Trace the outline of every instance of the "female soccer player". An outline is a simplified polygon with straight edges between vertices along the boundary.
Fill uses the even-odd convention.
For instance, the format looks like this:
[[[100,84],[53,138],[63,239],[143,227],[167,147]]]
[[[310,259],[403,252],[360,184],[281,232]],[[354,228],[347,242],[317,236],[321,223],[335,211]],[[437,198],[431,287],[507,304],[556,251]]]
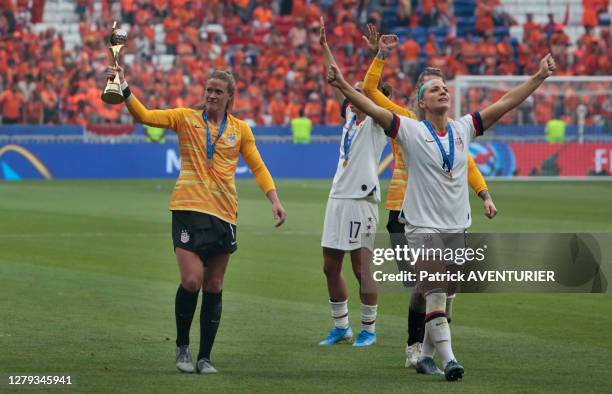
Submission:
[[[156,127],[174,129],[178,135],[181,160],[181,170],[169,205],[172,212],[172,236],[180,274],[180,282],[175,301],[175,312],[177,332],[176,367],[183,372],[213,373],[217,372],[210,360],[210,355],[221,317],[223,278],[230,256],[236,249],[237,196],[234,177],[240,153],[254,175],[258,184],[272,204],[272,211],[278,228],[285,220],[286,214],[277,195],[273,180],[258,152],[252,131],[247,124],[230,113],[234,97],[235,81],[230,72],[214,71],[207,80],[204,102],[200,108],[179,108],[163,110],[148,110],[130,91],[121,68],[108,68],[107,77],[119,74],[127,108],[136,122]],[[203,293],[200,320],[200,346],[195,369],[189,349],[189,333],[200,289]]]
[[[409,244],[415,247],[432,234],[451,233],[463,233],[471,223],[471,218],[467,189],[467,172],[468,148],[471,141],[482,133],[509,111],[515,108],[534,92],[556,69],[553,57],[549,54],[540,61],[539,71],[527,81],[509,91],[496,102],[481,111],[466,115],[457,120],[449,120],[450,96],[444,81],[437,79],[429,81],[420,88],[417,96],[419,109],[424,115],[424,122],[419,122],[403,116],[397,116],[390,111],[376,105],[353,89],[344,79],[337,65],[330,65],[327,77],[329,83],[340,90],[358,109],[364,112],[382,126],[386,134],[398,141],[406,160],[406,168],[410,175],[402,209],[406,217],[405,233]],[[416,368],[436,369],[432,355],[437,350],[442,360],[446,379],[451,381],[463,378],[464,369],[456,360],[452,350],[450,330],[445,313],[448,286],[441,288],[438,281],[425,291],[426,307],[426,327],[423,349]]]
[[[386,138],[381,128],[370,118],[350,104],[338,90],[334,88],[336,99],[342,103],[342,115],[345,121],[341,138],[340,155],[326,209],[322,241],[324,264],[323,270],[326,276],[331,310],[334,325],[326,338],[319,343],[324,346],[351,341],[353,336],[348,317],[348,292],[342,273],[342,264],[345,252],[350,252],[353,271],[360,285],[361,313],[361,330],[353,345],[359,347],[372,345],[376,342],[375,323],[377,312],[377,293],[370,276],[362,274],[362,270],[369,267],[362,257],[370,255],[378,221],[378,203],[380,199],[380,190],[377,169],[386,142]],[[320,42],[326,67],[336,63],[326,40],[324,20],[321,16]],[[360,92],[361,81],[354,86]]]
[[[397,45],[397,39],[388,44],[379,40],[379,36],[374,26],[368,25],[367,37],[363,37],[368,43],[371,52],[377,54],[364,78],[363,88],[365,95],[377,105],[387,109],[395,114],[417,119],[415,113],[394,103],[377,89],[380,82],[385,60],[388,56],[392,48],[389,46]],[[396,164],[388,190],[385,208],[389,210],[387,229],[393,240],[399,234],[403,234],[404,224],[399,222],[399,215],[407,184],[407,175],[400,147],[395,140],[391,140],[393,156]],[[408,334],[405,352],[406,356],[405,367],[415,367],[422,348],[425,329],[425,301],[419,285],[412,290],[408,316]],[[485,214],[488,218],[492,218],[496,215],[497,210],[489,193],[487,185],[477,166],[470,155],[468,155],[468,181],[471,187],[483,201]],[[414,97],[423,83],[435,78],[444,80],[442,73],[439,69],[428,67],[418,77]],[[454,296],[448,296],[446,312],[449,322]],[[399,269],[406,270],[402,265]]]

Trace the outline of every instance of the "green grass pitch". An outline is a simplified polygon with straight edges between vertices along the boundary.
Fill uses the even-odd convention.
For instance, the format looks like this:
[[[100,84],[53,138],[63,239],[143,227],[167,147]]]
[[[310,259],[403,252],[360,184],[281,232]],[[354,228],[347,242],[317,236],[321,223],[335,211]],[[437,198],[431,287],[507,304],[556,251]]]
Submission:
[[[331,181],[277,181],[278,190],[290,217],[282,229],[274,229],[269,204],[253,181],[238,181],[240,212],[238,231],[239,250],[232,258],[226,276],[222,322],[212,357],[220,372],[215,377],[179,374],[174,367],[174,296],[179,279],[170,238],[170,217],[167,208],[173,181],[54,181],[0,183],[0,374],[70,373],[76,376],[77,392],[390,392],[574,392],[609,391],[612,350],[612,296],[603,294],[462,294],[456,299],[452,326],[454,351],[466,369],[464,381],[453,383],[420,375],[403,367],[408,294],[380,294],[377,327],[380,342],[371,348],[359,349],[343,345],[323,349],[317,345],[331,325],[322,266],[320,237],[326,200]],[[500,213],[492,222],[484,217],[480,201],[472,195],[474,222],[471,231],[512,232],[612,231],[612,182],[490,182],[489,186]],[[345,276],[350,286],[350,319],[354,328],[359,328],[358,295],[349,265],[345,263]],[[197,352],[199,306],[192,331],[192,351]],[[387,215],[382,208],[379,230],[383,230]]]

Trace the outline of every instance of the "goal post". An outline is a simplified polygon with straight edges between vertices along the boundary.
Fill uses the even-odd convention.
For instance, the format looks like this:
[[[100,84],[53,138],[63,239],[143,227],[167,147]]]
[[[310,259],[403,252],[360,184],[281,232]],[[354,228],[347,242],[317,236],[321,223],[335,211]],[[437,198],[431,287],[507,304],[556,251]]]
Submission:
[[[470,146],[470,152],[485,177],[549,177],[556,178],[595,177],[592,179],[612,179],[612,76],[556,76],[550,78],[520,106],[503,117],[487,132]],[[530,78],[529,76],[470,76],[457,76],[449,85],[453,99],[452,111],[456,119],[467,113],[481,110],[500,98],[509,90]]]

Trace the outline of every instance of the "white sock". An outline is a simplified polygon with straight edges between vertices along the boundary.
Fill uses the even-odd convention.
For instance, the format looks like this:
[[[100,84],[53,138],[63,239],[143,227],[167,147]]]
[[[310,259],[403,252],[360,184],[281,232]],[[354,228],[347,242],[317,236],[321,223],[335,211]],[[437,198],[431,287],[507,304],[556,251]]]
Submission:
[[[430,336],[428,333],[427,327],[426,326],[425,330],[421,353],[419,358],[423,358],[428,357],[433,358],[435,352],[435,348],[434,344],[431,340]]]
[[[377,305],[368,305],[361,303],[361,325],[362,329],[370,333],[375,333],[375,323],[377,315]]]
[[[446,312],[447,320],[449,324],[451,323],[452,313],[452,307],[456,294],[451,294],[453,295],[447,295],[446,306]]]
[[[433,293],[426,296],[426,313],[425,338],[432,342],[439,354],[442,362],[444,368],[448,362],[455,359],[452,349],[450,328],[445,314],[446,306],[446,293]]]
[[[334,320],[335,327],[345,329],[349,326],[348,313],[348,300],[343,301],[339,302],[332,302],[330,299],[331,313],[332,317]]]

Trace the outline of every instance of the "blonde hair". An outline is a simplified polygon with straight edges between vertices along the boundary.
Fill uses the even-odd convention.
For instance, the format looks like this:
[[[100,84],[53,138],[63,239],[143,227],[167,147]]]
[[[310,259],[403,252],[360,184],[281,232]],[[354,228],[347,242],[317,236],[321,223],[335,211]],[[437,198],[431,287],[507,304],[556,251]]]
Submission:
[[[227,92],[230,97],[227,104],[226,108],[226,112],[229,112],[232,108],[234,100],[234,94],[236,86],[236,82],[234,77],[232,73],[228,70],[214,70],[211,74],[208,79],[216,79],[221,80],[226,82],[227,88]],[[204,109],[207,103],[203,102],[195,108],[199,109]]]

